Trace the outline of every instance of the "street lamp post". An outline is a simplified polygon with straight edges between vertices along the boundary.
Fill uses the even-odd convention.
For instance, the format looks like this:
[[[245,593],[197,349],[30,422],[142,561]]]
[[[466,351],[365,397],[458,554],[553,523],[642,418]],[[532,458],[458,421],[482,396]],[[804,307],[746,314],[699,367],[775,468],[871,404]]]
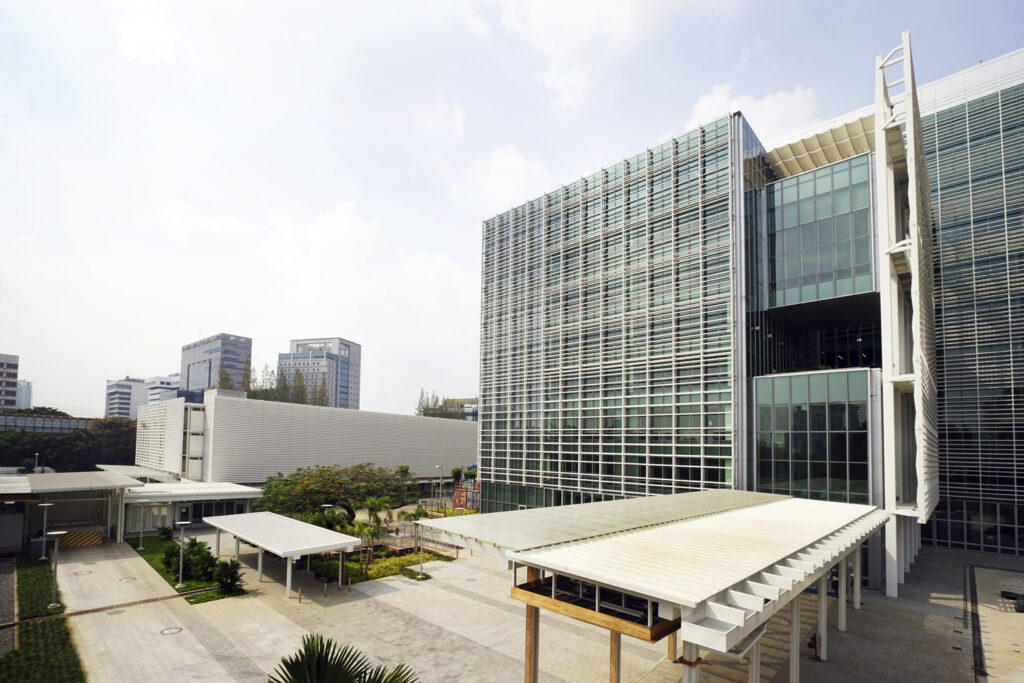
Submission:
[[[43,508],[44,513],[43,526],[43,554],[37,559],[42,560],[47,560],[46,542],[47,530],[48,508],[54,505],[53,503],[40,503],[39,507]]]
[[[435,465],[435,467],[438,471],[437,497],[437,501],[435,509],[440,511],[441,487],[441,478],[440,465]]]
[[[179,583],[174,587],[179,590],[185,587],[183,580],[183,564],[184,542],[184,528],[190,524],[190,522],[184,521],[176,522],[181,529],[179,544],[180,542],[179,565]]]
[[[67,531],[61,530],[57,531],[49,532],[48,536],[53,536],[55,545],[54,547],[53,570],[52,593],[51,603],[47,607],[52,608],[60,607],[57,601],[57,573],[58,563],[59,541],[60,537],[67,533]]]

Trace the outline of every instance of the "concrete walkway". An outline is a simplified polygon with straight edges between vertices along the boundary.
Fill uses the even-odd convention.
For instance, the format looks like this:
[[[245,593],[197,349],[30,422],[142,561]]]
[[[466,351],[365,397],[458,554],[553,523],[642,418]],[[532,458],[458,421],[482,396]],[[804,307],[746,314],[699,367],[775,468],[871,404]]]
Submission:
[[[523,675],[525,605],[508,598],[510,575],[493,557],[465,557],[455,562],[427,563],[426,570],[435,578],[421,583],[398,576],[354,585],[349,592],[330,583],[325,594],[323,584],[303,571],[295,571],[293,598],[283,597],[284,562],[265,554],[264,582],[256,583],[256,550],[243,547],[241,556],[248,595],[196,605],[173,599],[73,617],[67,620],[90,681],[266,680],[283,656],[296,652],[305,633],[319,633],[355,647],[374,660],[391,667],[405,661],[426,681],[520,681]],[[923,548],[896,601],[866,590],[863,610],[849,612],[849,630],[841,634],[835,629],[836,605],[830,601],[829,662],[810,662],[811,651],[802,647],[801,681],[924,680],[973,680],[972,638],[964,623],[964,563],[1023,569],[1023,559]],[[129,546],[106,546],[61,551],[60,583],[69,611],[174,594],[172,589]],[[608,631],[542,611],[540,665],[544,681],[599,681],[608,678]],[[681,680],[681,666],[665,660],[665,643],[649,644],[623,637],[623,679],[655,683]],[[788,609],[771,620],[762,647],[762,680],[788,681]],[[706,662],[700,673],[703,681],[746,681],[746,665],[703,652]],[[1015,675],[1020,639],[1010,638],[991,647],[1014,656],[997,663],[994,651],[988,665],[1003,675]],[[816,597],[802,597],[803,645],[816,619]],[[979,604],[987,603],[992,587],[1010,579],[992,574],[979,591]],[[226,557],[233,556],[233,539],[224,534],[221,547]],[[998,623],[986,612],[982,631]],[[164,636],[164,629],[182,629]]]

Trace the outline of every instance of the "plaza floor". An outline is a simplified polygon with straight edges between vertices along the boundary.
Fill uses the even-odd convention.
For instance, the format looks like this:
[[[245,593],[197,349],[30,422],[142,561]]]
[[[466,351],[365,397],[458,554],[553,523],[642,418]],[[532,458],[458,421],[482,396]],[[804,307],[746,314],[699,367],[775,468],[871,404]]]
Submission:
[[[174,598],[70,617],[68,622],[87,675],[92,681],[265,680],[283,656],[298,650],[302,635],[315,632],[352,645],[387,667],[406,662],[425,681],[519,681],[523,677],[524,605],[508,597],[510,576],[492,557],[463,557],[456,561],[428,563],[425,570],[435,578],[421,583],[400,576],[362,583],[340,590],[332,583],[324,596],[324,585],[302,571],[295,571],[293,598],[283,598],[284,562],[265,555],[264,582],[256,583],[256,550],[241,549],[248,595],[196,605]],[[830,605],[829,662],[810,662],[811,650],[802,650],[801,681],[917,680],[972,681],[975,662],[968,612],[964,602],[965,564],[984,565],[986,574],[976,569],[981,634],[989,676],[1012,680],[1021,670],[1020,640],[1024,619],[999,603],[998,587],[1023,576],[1024,559],[923,548],[896,601],[866,590],[863,610],[849,610],[848,632],[835,630],[836,606]],[[106,545],[61,552],[60,585],[69,612],[172,595],[174,591],[128,546]],[[542,611],[540,661],[542,681],[607,681],[608,631]],[[623,637],[623,680],[655,682],[680,680],[682,666],[665,660],[666,643],[648,644]],[[788,618],[780,614],[771,621],[762,646],[762,680],[788,680]],[[746,681],[746,664],[705,653],[702,681]],[[816,597],[804,595],[801,606],[805,644],[816,620]],[[224,557],[233,555],[233,539],[223,536]]]

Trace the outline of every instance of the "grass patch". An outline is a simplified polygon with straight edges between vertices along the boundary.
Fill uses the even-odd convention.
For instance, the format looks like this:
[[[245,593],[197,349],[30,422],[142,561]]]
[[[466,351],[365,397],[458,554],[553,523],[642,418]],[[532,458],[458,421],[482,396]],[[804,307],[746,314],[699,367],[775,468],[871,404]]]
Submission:
[[[405,576],[418,575],[418,569],[414,570],[409,568],[420,563],[420,557],[418,551],[399,556],[387,557],[375,557],[365,568],[360,566],[357,556],[348,555],[353,559],[346,559],[345,566],[345,580],[354,584],[369,580],[377,579],[400,574]],[[338,562],[335,558],[331,560],[314,560],[312,566],[315,572],[333,577],[338,577]],[[452,561],[451,557],[437,553],[423,552],[423,562],[440,561]]]
[[[165,548],[171,547],[178,549],[178,544],[172,540],[167,540],[156,536],[143,539],[144,550],[138,551],[139,539],[126,540],[146,561],[159,574],[173,587],[177,587],[179,575],[177,565],[172,572],[165,569],[163,563],[163,556]],[[230,594],[223,593],[218,590],[186,597],[187,601],[192,604],[208,602],[232,596],[245,594],[245,589],[240,590]],[[186,579],[182,589],[174,588],[179,592],[184,592],[217,586],[216,582],[212,580],[207,581],[192,579]]]
[[[80,661],[72,643],[65,617],[54,617],[18,626],[18,649],[0,656],[0,680],[25,682],[32,681],[86,681]],[[52,593],[50,562],[22,556],[16,562],[19,618],[24,619],[63,611],[64,605],[52,610],[48,608]]]
[[[18,619],[25,619],[38,616],[63,612],[65,608],[58,591],[58,602],[60,606],[52,609],[48,608],[52,595],[52,561],[41,561],[37,559],[23,556],[16,560],[18,604],[19,608]]]

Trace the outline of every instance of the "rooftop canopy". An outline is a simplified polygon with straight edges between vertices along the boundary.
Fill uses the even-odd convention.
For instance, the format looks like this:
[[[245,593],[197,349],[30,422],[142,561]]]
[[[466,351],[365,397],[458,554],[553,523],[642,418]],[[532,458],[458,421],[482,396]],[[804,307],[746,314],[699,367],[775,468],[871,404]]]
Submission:
[[[126,503],[150,502],[195,501],[237,499],[256,499],[262,495],[260,489],[227,482],[176,481],[163,483],[150,483],[131,488],[126,495]]]
[[[467,545],[504,556],[509,552],[521,551],[591,539],[671,523],[788,498],[782,495],[726,490],[709,490],[694,493],[626,499],[568,506],[562,506],[420,521],[421,525],[438,530],[455,545]]]
[[[98,464],[95,466],[101,470],[114,472],[135,478],[147,478],[162,482],[178,481],[179,476],[171,473],[147,467],[135,465],[122,465]]]
[[[26,475],[29,486],[33,494],[91,490],[125,489],[143,484],[139,481],[119,473],[99,471],[89,472],[43,473]]]
[[[208,524],[256,547],[264,549],[280,557],[293,558],[335,550],[351,551],[360,545],[361,539],[336,532],[274,513],[265,511],[232,515],[205,517],[203,521]]]
[[[818,501],[742,491],[709,491],[424,521],[419,524],[441,531],[443,540],[498,554],[516,566],[529,568],[527,582],[512,589],[513,598],[631,635],[635,634],[628,623],[609,622],[604,595],[620,595],[620,612],[629,605],[651,631],[642,637],[654,641],[676,627],[686,641],[725,653],[740,644],[777,611],[848,556],[887,520],[889,514],[872,506]],[[660,621],[673,620],[677,623],[658,628]],[[565,579],[571,582],[567,604]]]

